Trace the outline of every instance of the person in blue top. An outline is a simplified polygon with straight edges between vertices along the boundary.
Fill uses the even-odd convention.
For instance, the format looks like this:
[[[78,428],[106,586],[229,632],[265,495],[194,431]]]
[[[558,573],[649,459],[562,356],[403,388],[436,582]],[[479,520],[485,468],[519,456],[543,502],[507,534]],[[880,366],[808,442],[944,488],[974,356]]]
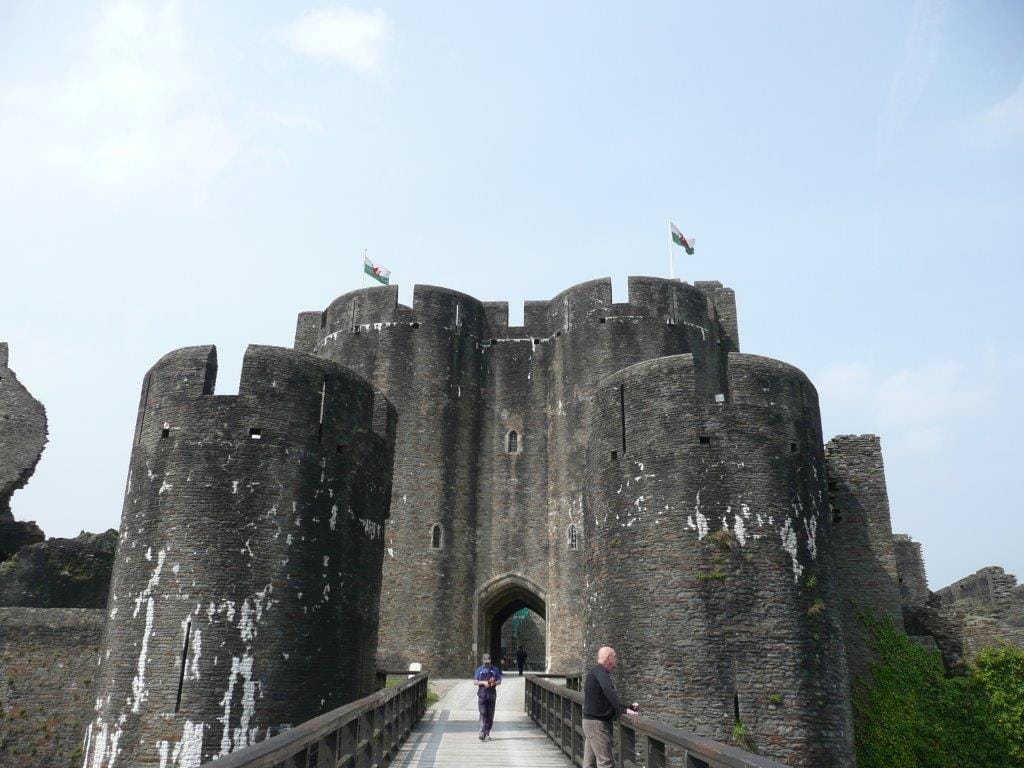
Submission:
[[[482,664],[476,671],[474,675],[474,683],[478,688],[478,706],[481,728],[479,739],[483,741],[490,739],[490,733],[493,723],[497,693],[495,688],[501,684],[502,678],[501,670],[491,663],[491,658],[489,654],[482,654]]]

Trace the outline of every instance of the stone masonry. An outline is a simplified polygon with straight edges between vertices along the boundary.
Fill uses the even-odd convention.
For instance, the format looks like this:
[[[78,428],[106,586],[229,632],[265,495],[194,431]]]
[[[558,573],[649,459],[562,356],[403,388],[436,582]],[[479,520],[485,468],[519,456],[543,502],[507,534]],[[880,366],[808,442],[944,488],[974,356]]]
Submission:
[[[731,741],[737,722],[742,723],[758,752],[794,766],[837,768],[852,765],[852,716],[827,502],[825,463],[817,395],[811,382],[797,369],[771,359],[733,352],[724,357],[721,378],[701,371],[709,362],[689,353],[633,365],[601,381],[596,396],[584,484],[584,530],[587,603],[586,648],[612,644],[623,658],[617,677],[627,697],[638,700],[648,715],[720,741]]]
[[[898,628],[903,628],[902,609],[896,551],[891,528],[889,505],[879,438],[874,435],[841,435],[830,440],[825,447],[833,554],[838,582],[843,593],[840,610],[851,680],[866,679],[870,672],[871,655],[867,628],[857,615],[863,613],[889,617]]]
[[[0,765],[39,768],[67,768],[84,764],[81,740],[95,700],[95,680],[106,612],[98,609],[53,609],[0,607]]]
[[[193,768],[363,696],[373,690],[384,522],[387,516],[396,415],[389,402],[360,377],[330,361],[286,349],[250,345],[245,355],[238,396],[215,396],[216,356],[214,347],[191,347],[167,354],[145,376],[109,600],[94,719],[85,731],[86,765],[113,768],[149,766]]]
[[[15,521],[11,513],[10,500],[13,493],[26,484],[33,473],[47,441],[47,422],[45,408],[28,391],[9,367],[9,350],[7,342],[0,342],[0,562],[4,561],[23,546],[41,541],[45,536],[35,523]]]
[[[707,361],[700,374],[719,377],[717,352],[738,349],[734,292],[717,282],[690,284],[658,278],[630,277],[628,303],[614,303],[608,278],[579,284],[546,301],[526,302],[523,326],[508,326],[508,303],[484,302],[449,289],[416,285],[412,308],[398,304],[398,286],[365,289],[340,296],[325,311],[301,313],[297,325],[295,348],[342,362],[375,383],[395,404],[400,416],[382,596],[380,664],[392,669],[415,661],[441,676],[466,675],[481,652],[496,647],[498,621],[520,607],[529,607],[546,619],[548,669],[578,669],[582,662],[582,552],[569,546],[571,528],[581,532],[584,459],[594,390],[601,379],[632,363],[678,353],[692,353]]]

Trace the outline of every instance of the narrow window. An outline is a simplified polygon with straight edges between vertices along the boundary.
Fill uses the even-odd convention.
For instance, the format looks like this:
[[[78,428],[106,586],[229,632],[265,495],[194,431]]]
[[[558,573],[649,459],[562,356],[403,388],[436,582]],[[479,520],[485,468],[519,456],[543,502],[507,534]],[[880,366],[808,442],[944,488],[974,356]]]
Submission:
[[[174,711],[179,713],[184,680],[185,677],[191,630],[191,620],[189,620],[186,627],[185,635],[182,652],[179,679],[175,707]]]
[[[533,341],[534,344],[539,344],[543,341],[539,338],[534,338]]]
[[[796,442],[791,442],[790,445],[790,452],[793,453],[797,453],[798,451],[798,446]]]
[[[737,723],[741,721],[740,710],[740,706],[739,701],[738,692],[734,692],[734,718]]]
[[[323,426],[327,380],[325,376],[321,390],[321,396],[318,431],[318,442],[322,441],[323,431]]]
[[[708,435],[699,435],[699,444],[702,445],[710,446],[711,442],[711,437]]]
[[[622,455],[624,456],[626,452],[626,436],[625,407],[624,384],[620,384],[620,411],[621,433],[621,447]]]
[[[668,317],[666,321],[666,324],[671,326],[676,324],[676,320],[672,317]]]
[[[250,428],[250,438],[253,440],[261,440],[262,436],[261,428]]]
[[[578,550],[578,527],[574,524],[569,524],[567,531],[567,545],[569,550]]]
[[[416,329],[420,328],[420,323],[418,322],[414,322],[410,323],[410,328]]]
[[[842,520],[842,514],[840,508],[833,506],[831,508],[831,519],[833,524],[839,524]]]
[[[344,445],[340,443],[336,445],[336,452],[339,456],[344,454]]]
[[[514,429],[507,434],[507,453],[517,453],[519,449],[518,434]]]
[[[618,452],[614,450],[613,449],[610,453],[611,460],[616,460],[618,457]]]
[[[440,524],[434,524],[431,530],[431,548],[436,549],[441,549],[443,544],[442,531]]]
[[[165,424],[161,431],[161,439],[168,438],[170,435],[170,429],[169,425]]]
[[[606,317],[602,317],[600,318],[599,319],[599,323],[604,324],[607,322],[607,318]]]

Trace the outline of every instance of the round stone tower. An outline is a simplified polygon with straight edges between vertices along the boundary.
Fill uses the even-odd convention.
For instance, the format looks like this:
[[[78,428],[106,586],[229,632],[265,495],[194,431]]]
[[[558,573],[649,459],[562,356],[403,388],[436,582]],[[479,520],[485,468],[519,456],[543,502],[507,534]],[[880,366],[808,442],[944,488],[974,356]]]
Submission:
[[[687,354],[639,363],[607,377],[597,388],[583,487],[587,614],[585,636],[588,656],[604,643],[616,647],[622,660],[617,677],[624,697],[638,699],[649,715],[722,742],[733,740],[790,765],[821,768],[853,765],[851,707],[830,548],[826,480],[817,393],[808,379],[796,368],[765,358],[731,352],[720,384],[700,371],[700,361]]]
[[[245,354],[238,396],[213,395],[217,357],[213,347],[187,347],[164,356],[145,376],[109,601],[109,617],[98,675],[96,715],[86,734],[86,766],[198,766],[368,693],[373,685],[384,525],[389,502],[395,411],[367,382],[335,363],[291,350],[251,345]]]

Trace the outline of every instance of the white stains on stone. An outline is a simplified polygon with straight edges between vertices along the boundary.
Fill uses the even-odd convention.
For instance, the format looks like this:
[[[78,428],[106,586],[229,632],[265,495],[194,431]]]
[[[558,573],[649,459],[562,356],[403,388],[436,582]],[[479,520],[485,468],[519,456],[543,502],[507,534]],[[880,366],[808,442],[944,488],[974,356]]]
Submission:
[[[113,768],[119,752],[118,745],[123,732],[119,724],[116,728],[111,728],[101,717],[88,726],[84,741],[85,758],[83,764],[83,768]]]
[[[144,601],[146,605],[146,612],[144,632],[141,643],[140,655],[137,664],[137,671],[132,683],[132,696],[128,699],[133,712],[138,712],[141,703],[146,697],[148,693],[145,686],[145,674],[148,661],[149,640],[153,630],[155,606],[153,592],[159,583],[160,575],[165,561],[166,553],[162,548],[157,554],[157,564],[146,588],[142,590],[137,598],[133,618],[137,618]]]
[[[331,530],[336,530],[338,511],[337,505],[333,505],[331,509],[331,515],[329,521],[329,526]]]
[[[323,602],[325,603],[329,601],[330,584],[324,585],[323,594]]]
[[[158,495],[163,495],[167,491],[173,490],[173,485],[165,480],[162,483],[158,491]]]
[[[238,480],[233,480],[232,483],[232,494],[237,494],[240,483],[240,481]]]
[[[783,550],[790,555],[792,563],[792,568],[794,575],[794,582],[798,581],[803,571],[803,566],[799,563],[798,556],[798,548],[797,537],[792,524],[791,520],[787,518],[784,522],[780,532]]]
[[[192,654],[192,660],[189,668],[190,672],[190,679],[197,680],[200,678],[199,667],[199,662],[202,650],[202,632],[198,628],[194,631],[190,646]]]
[[[697,491],[696,500],[694,508],[694,517],[696,521],[696,528],[698,531],[698,537],[700,541],[708,534],[709,530],[708,520],[705,515],[701,512],[700,505],[700,491]]]
[[[372,540],[382,537],[383,527],[381,524],[374,521],[360,518],[359,521],[363,526],[365,534]]]
[[[804,520],[804,522],[807,534],[807,545],[812,560],[816,559],[817,554],[816,535],[818,523],[816,517],[811,517]]]
[[[145,558],[148,562],[152,560],[152,547],[148,547],[147,550],[145,554]]]
[[[204,723],[193,723],[186,719],[181,739],[172,746],[170,742],[162,740],[157,742],[157,748],[160,760],[159,768],[199,768],[201,760]]]
[[[745,521],[741,514],[736,514],[734,517],[734,523],[733,532],[742,547],[746,545],[746,532]]]

